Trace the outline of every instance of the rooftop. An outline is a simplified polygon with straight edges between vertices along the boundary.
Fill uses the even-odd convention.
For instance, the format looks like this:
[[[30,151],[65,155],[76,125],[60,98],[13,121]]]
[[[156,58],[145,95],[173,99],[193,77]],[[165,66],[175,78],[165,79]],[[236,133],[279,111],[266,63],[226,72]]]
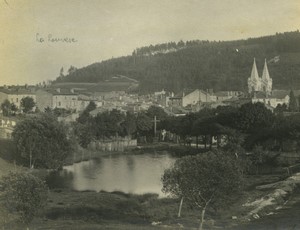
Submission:
[[[273,90],[272,93],[271,97],[274,98],[282,99],[286,97],[286,96],[290,94],[290,90]],[[300,91],[299,94],[300,96]]]
[[[72,93],[70,89],[60,88],[47,88],[43,89],[40,89],[47,92],[53,95],[77,95],[77,94],[73,92]]]
[[[29,95],[29,94],[31,95],[35,94],[33,89],[31,87],[31,89],[23,87],[0,87],[0,92],[7,94],[14,95],[20,95],[24,94]]]

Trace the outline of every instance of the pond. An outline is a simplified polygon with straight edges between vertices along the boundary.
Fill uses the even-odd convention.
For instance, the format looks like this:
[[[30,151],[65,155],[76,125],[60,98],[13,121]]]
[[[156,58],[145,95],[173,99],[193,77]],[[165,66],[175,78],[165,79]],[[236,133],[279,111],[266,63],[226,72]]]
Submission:
[[[103,190],[108,192],[119,191],[127,193],[139,194],[150,193],[156,193],[161,196],[165,195],[161,192],[162,187],[161,178],[165,169],[170,167],[174,163],[176,159],[168,154],[149,154],[145,153],[140,155],[111,155],[74,164],[69,166],[65,166],[61,171],[48,175],[47,182],[50,188],[70,188],[79,191],[87,191],[85,190],[99,191]]]

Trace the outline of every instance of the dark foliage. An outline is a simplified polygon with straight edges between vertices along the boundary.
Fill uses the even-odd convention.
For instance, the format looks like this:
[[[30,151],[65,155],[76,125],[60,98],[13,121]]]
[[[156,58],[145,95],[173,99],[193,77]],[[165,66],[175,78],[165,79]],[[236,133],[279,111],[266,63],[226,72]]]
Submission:
[[[136,49],[131,56],[121,57],[112,59],[99,63],[95,63],[86,67],[72,71],[68,75],[58,77],[56,82],[95,82],[104,81],[115,75],[124,75],[140,81],[140,93],[164,89],[176,92],[184,88],[195,88],[221,90],[241,90],[246,89],[247,78],[249,77],[254,56],[257,61],[258,69],[262,69],[263,61],[267,57],[270,74],[273,78],[274,88],[278,88],[287,89],[300,87],[300,34],[298,30],[294,32],[280,33],[273,36],[269,36],[244,40],[221,42],[197,41],[177,42],[179,43],[172,42],[151,46]]]
[[[67,133],[66,127],[62,124],[57,121],[56,118],[48,114],[41,114],[43,115],[32,117],[28,117],[23,120],[17,124],[12,134],[14,142],[16,146],[17,150],[17,155],[22,159],[22,163],[29,166],[30,168],[35,167],[43,168],[56,169],[62,167],[65,158],[68,156],[72,149],[71,142],[68,138]]]
[[[33,107],[34,109],[35,104],[34,99],[31,97],[24,97],[23,99],[22,97],[20,104],[22,108],[24,113],[28,113],[28,112],[32,111]]]
[[[28,173],[11,173],[3,178],[0,185],[1,191],[1,200],[8,211],[20,215],[21,220],[25,223],[29,223],[42,207],[46,204],[47,198],[47,188],[44,182],[38,178]]]
[[[10,116],[15,115],[15,114],[17,110],[17,108],[14,103],[10,103],[9,100],[6,99],[1,105],[2,114],[5,116]]]

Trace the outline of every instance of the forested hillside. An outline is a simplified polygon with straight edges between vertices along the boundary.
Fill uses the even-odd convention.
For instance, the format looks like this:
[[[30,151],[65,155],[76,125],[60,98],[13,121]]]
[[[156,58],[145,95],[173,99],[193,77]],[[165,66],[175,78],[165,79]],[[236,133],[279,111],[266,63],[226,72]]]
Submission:
[[[92,64],[86,67],[72,71],[66,76],[61,76],[57,78],[56,82],[97,82],[105,80],[115,75],[124,75],[135,79],[140,82],[140,93],[164,89],[177,92],[184,88],[214,89],[214,91],[223,90],[245,90],[247,86],[247,79],[250,75],[254,56],[256,58],[259,74],[261,75],[265,57],[267,59],[270,74],[273,79],[273,88],[280,89],[300,89],[300,31],[295,31],[257,38],[250,38],[246,40],[230,41],[189,41],[185,42],[181,41],[177,43],[173,42],[145,47],[137,48],[130,56],[115,58],[97,63]]]

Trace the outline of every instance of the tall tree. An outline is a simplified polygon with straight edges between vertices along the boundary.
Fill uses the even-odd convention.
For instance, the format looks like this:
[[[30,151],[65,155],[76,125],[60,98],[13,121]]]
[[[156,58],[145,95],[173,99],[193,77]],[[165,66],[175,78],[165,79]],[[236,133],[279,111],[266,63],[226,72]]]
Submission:
[[[65,68],[61,67],[59,77],[62,78],[64,77],[64,69]]]
[[[257,102],[259,103],[249,103],[242,105],[238,112],[236,121],[236,125],[241,131],[246,132],[254,132],[258,130],[269,126],[273,123],[274,119],[274,116],[271,111],[267,109],[263,103]]]
[[[17,150],[18,156],[22,159],[24,164],[28,164],[30,168],[37,167],[42,168],[57,169],[62,167],[65,158],[68,156],[72,149],[71,147],[71,143],[67,136],[67,132],[65,126],[57,121],[57,119],[48,114],[45,114],[34,117],[28,117],[18,123],[17,124],[12,134]]]
[[[298,104],[295,96],[293,90],[291,90],[290,93],[289,98],[290,96],[289,103],[289,111],[294,112],[298,111]]]
[[[151,118],[144,113],[142,112],[138,114],[137,119],[137,132],[142,135],[148,136],[150,133],[153,129],[153,123]]]
[[[119,111],[120,110],[114,109],[112,111],[108,112],[108,111],[101,113],[97,114],[97,115],[94,119],[94,127],[96,136],[98,139],[106,137],[107,138],[114,137],[119,135],[123,135],[123,128],[121,125],[124,121],[126,116]]]
[[[165,171],[162,177],[163,187],[163,192],[168,193],[177,197],[183,198],[192,204],[201,209],[201,221],[198,229],[202,230],[203,226],[207,207],[212,206],[220,206],[232,201],[234,197],[240,190],[242,186],[242,173],[237,161],[233,158],[226,155],[220,152],[210,152],[204,155],[188,156],[178,159],[173,166]]]
[[[156,106],[150,106],[147,111],[146,113],[148,117],[152,118],[153,119],[155,115],[157,119],[161,120],[165,120],[167,118],[167,114],[164,110],[163,108]]]
[[[223,126],[218,123],[217,122],[215,117],[211,117],[209,118],[196,120],[193,124],[192,133],[195,136],[200,136],[200,135],[204,136],[205,141],[209,140],[210,146],[212,149],[213,137],[217,137],[217,145],[219,148],[220,140],[220,135],[225,133],[224,128]],[[206,142],[205,145],[206,147]]]
[[[125,135],[130,136],[134,134],[137,130],[136,118],[134,114],[129,112],[127,112],[126,116],[125,121],[121,124],[124,129],[125,133]]]
[[[94,126],[92,122],[92,121],[84,123],[77,122],[73,123],[73,130],[78,143],[79,143],[80,146],[84,148],[87,148],[90,143],[94,138],[95,137],[94,130]]]
[[[12,112],[11,108],[12,104],[9,102],[10,101],[6,99],[1,105],[1,109],[4,116],[10,116]]]
[[[90,112],[94,110],[96,106],[95,102],[91,101],[90,102],[83,112],[80,115],[77,120],[77,122],[73,123],[73,127],[74,133],[80,146],[84,148],[86,148],[89,144],[95,137],[95,121],[90,114]]]
[[[29,96],[22,98],[20,104],[24,113],[28,113],[28,112],[32,111],[33,107],[34,109],[35,104],[34,99],[31,97],[27,97]]]
[[[80,115],[77,120],[78,122],[82,124],[86,123],[91,120],[90,112],[94,110],[95,108],[96,110],[96,106],[95,102],[91,101],[90,102],[88,105]]]
[[[69,75],[73,73],[77,70],[77,68],[71,65],[69,69],[68,68],[68,73]]]

